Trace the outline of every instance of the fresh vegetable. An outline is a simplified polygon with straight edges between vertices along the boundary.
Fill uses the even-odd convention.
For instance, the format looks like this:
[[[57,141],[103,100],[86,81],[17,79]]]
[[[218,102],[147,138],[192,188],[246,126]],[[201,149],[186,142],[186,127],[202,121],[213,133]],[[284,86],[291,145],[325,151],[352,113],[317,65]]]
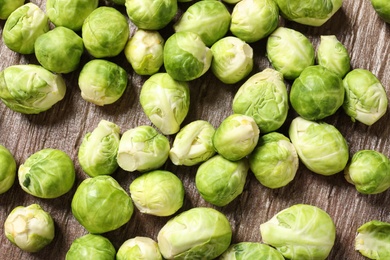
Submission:
[[[116,260],[130,260],[134,259],[151,260],[163,260],[157,244],[152,238],[138,236],[133,238],[129,239],[122,243],[116,255]]]
[[[113,245],[109,239],[101,235],[91,234],[87,234],[82,236],[75,239],[72,243],[69,249],[66,254],[65,260],[77,260],[82,259],[89,260],[93,260],[97,259],[102,260],[111,260],[115,259],[116,251]]]
[[[2,194],[9,190],[11,188],[15,181],[17,165],[13,155],[12,154],[5,146],[1,145],[0,146],[0,194]]]
[[[388,259],[390,256],[390,223],[376,220],[366,222],[357,229],[357,234],[355,238],[355,249],[361,253],[364,256],[370,259]]]

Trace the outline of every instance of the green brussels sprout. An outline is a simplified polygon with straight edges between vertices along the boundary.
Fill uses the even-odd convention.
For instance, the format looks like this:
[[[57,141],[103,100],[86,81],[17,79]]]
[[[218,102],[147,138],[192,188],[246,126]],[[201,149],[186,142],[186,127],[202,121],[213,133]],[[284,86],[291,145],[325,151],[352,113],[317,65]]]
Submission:
[[[249,167],[247,159],[243,158],[237,161],[230,161],[219,155],[217,155],[202,163],[196,172],[195,183],[198,191],[204,200],[214,205],[221,207],[227,205],[242,193],[244,188]]]
[[[260,131],[256,123],[252,117],[244,115],[238,114],[232,114],[223,120],[220,125],[216,130],[214,134],[212,139],[213,145],[217,153],[221,155],[226,159],[233,161],[239,160],[250,154],[256,146],[259,138]]]
[[[198,34],[187,31],[177,32],[170,36],[165,43],[163,55],[164,55],[164,65],[167,72],[173,79],[181,81],[188,81],[196,79],[200,77],[207,72],[211,65],[212,57],[212,52],[204,43]]]
[[[164,40],[161,35],[158,31],[150,31],[146,30],[138,29],[133,36],[130,38],[125,47],[124,52],[126,58],[129,62],[136,73],[140,75],[152,75],[158,72],[160,68],[163,64],[163,56]]]
[[[108,1],[118,5],[125,5],[126,0],[110,0]]]
[[[266,54],[272,66],[278,71],[282,73],[284,78],[291,80],[297,78],[304,69],[309,66],[314,65],[315,59],[315,53],[313,45],[305,35],[293,29],[283,27],[279,27],[268,37],[266,45]]]
[[[232,5],[236,4],[241,1],[243,0],[223,0],[221,1],[227,4],[232,4]]]
[[[211,64],[211,69],[215,76],[225,84],[233,84],[245,78],[252,71],[253,67],[253,50],[251,46],[242,40],[236,37],[232,36],[228,36],[219,40],[212,45],[211,49],[213,56]]]
[[[373,150],[360,150],[353,155],[351,160],[344,170],[345,177],[348,182],[355,185],[356,190],[363,194],[375,194],[383,192],[390,188],[390,161],[388,157],[381,153],[377,151]]]
[[[0,194],[2,194],[9,190],[11,188],[15,181],[16,173],[16,169],[17,167],[16,162],[12,154],[5,146],[1,145],[0,146]]]
[[[0,19],[5,20],[10,16],[10,14],[25,3],[25,0],[0,0]]]
[[[200,207],[196,207],[183,212],[168,221],[160,230],[157,237],[158,245],[162,256],[167,259],[213,259],[219,256],[229,247],[232,236],[232,230],[229,222],[224,214],[212,208]]]
[[[75,181],[75,168],[72,159],[64,152],[58,149],[49,148],[45,148],[29,156],[24,163],[19,166],[18,174],[19,184],[24,191],[36,197],[43,198],[56,198],[68,192],[72,188]]]
[[[279,21],[279,12],[278,7],[274,0],[242,0],[237,3],[234,7],[231,16],[230,32],[235,36],[246,42],[250,43],[255,42],[268,36],[277,28]]]
[[[322,122],[316,122],[307,120],[300,117],[297,117],[291,121],[289,132],[289,136],[291,141],[296,149],[299,158],[307,168],[315,173],[327,176],[343,171],[347,164],[349,157],[349,152],[347,143],[345,139],[338,129],[332,125]]]
[[[94,59],[85,64],[80,72],[78,80],[78,84],[81,91],[81,95],[83,99],[96,105],[101,106],[114,103],[121,98],[127,87],[128,79],[127,72],[120,66],[115,63],[106,60],[98,59]]]
[[[335,73],[319,65],[314,65],[308,67],[303,70],[299,77],[295,79],[291,87],[290,94],[290,102],[295,111],[302,117],[309,120],[320,120],[332,115],[343,105],[345,92],[342,79]]]
[[[23,54],[30,54],[34,53],[34,45],[37,38],[43,34],[49,31],[49,21],[48,17],[43,10],[42,10],[35,4],[31,3],[27,3],[19,7],[11,13],[5,23],[3,31],[2,36],[3,41],[6,46],[13,51]],[[12,1],[17,2],[17,0]]]
[[[357,234],[355,240],[355,250],[359,251],[362,255],[370,259],[390,259],[390,223],[376,220],[372,220],[361,225],[357,230]]]
[[[390,23],[390,2],[386,0],[371,0],[371,3],[374,9],[381,19],[383,19],[385,22]]]
[[[55,235],[55,227],[54,222],[50,214],[42,209],[38,204],[32,204],[28,206],[18,206],[11,211],[4,223],[4,232],[8,240],[21,249],[28,252],[38,252],[46,246],[51,243]]]
[[[92,11],[88,17],[85,20],[82,27],[82,37],[84,45],[89,54],[96,58],[113,57],[118,55],[124,49],[130,34],[129,26],[125,16],[113,7],[101,6]]]
[[[272,247],[268,245],[254,242],[238,242],[240,243],[233,244],[220,256],[219,260],[249,260],[253,259],[262,260],[284,260],[283,255],[278,251]]]
[[[366,125],[370,126],[376,122],[387,112],[388,100],[386,92],[383,86],[377,77],[371,72],[365,69],[354,69],[347,74],[343,79],[343,83],[345,90],[345,97],[343,105],[343,108],[346,114],[351,117],[352,121],[356,120]]]
[[[190,104],[190,93],[188,83],[175,80],[167,73],[156,73],[146,80],[141,88],[140,97],[140,102],[144,112],[154,125],[165,135],[169,135],[177,133],[180,129],[181,124],[184,120],[188,113]]]
[[[130,219],[133,213],[134,207],[131,198],[115,179],[107,175],[102,175],[83,180],[78,187],[73,197],[71,204],[71,209],[74,216],[79,223],[89,232],[95,234],[99,234],[111,231],[117,229],[127,223]]]
[[[74,240],[66,254],[65,260],[78,260],[82,259],[87,260],[114,260],[116,255],[116,251],[113,245],[110,240],[103,236],[94,234],[87,234]]]
[[[198,34],[206,46],[210,46],[220,39],[228,32],[231,19],[231,15],[226,7],[222,2],[218,1],[200,1],[193,4],[185,11],[177,22],[173,26],[175,31],[178,32],[186,31],[191,32]]]
[[[163,260],[157,244],[154,240],[148,237],[142,237],[138,236],[127,240],[120,246],[116,255],[116,260],[130,260],[134,259],[153,260]]]
[[[78,150],[78,160],[84,172],[91,177],[95,177],[99,175],[110,175],[119,167],[116,159],[120,140],[120,127],[114,123],[105,120],[101,120],[96,128],[91,132],[86,133]]]
[[[77,69],[79,65],[84,49],[82,38],[73,31],[65,27],[57,27],[38,37],[35,42],[35,54],[38,61],[44,68],[56,73],[68,73]]]
[[[26,114],[36,114],[48,110],[55,104],[64,98],[66,91],[66,87],[65,82],[61,75],[55,74],[38,65],[29,64],[27,65],[13,65],[0,72],[0,98],[6,106],[15,111]]]
[[[256,178],[262,185],[273,189],[285,186],[293,180],[298,169],[299,163],[299,159],[295,148],[288,138],[282,134],[276,132],[272,132],[260,137],[257,146],[249,156],[249,166]]]
[[[247,115],[253,117],[261,132],[266,133],[274,131],[280,128],[286,120],[289,107],[287,89],[283,79],[283,75],[279,72],[271,68],[267,68],[261,72],[257,73],[252,76],[239,88],[234,97],[232,104],[232,106],[234,113]]]
[[[170,146],[168,138],[160,133],[151,126],[143,125],[125,131],[120,139],[117,156],[117,162],[122,169],[126,171],[139,171],[143,172],[156,169],[162,166],[166,161],[168,159]]]
[[[336,235],[336,230],[335,225],[331,217],[323,210],[315,206],[304,204],[296,204],[281,211],[276,214],[268,221],[260,225],[260,231],[263,242],[276,248],[285,258],[293,260],[304,259],[326,259],[330,252],[334,244]]]

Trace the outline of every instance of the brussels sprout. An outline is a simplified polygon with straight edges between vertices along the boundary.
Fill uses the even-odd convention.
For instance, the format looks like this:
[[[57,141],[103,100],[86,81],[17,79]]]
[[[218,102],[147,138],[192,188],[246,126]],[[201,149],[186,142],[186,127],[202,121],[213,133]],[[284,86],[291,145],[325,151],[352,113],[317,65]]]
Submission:
[[[252,242],[241,242],[239,243],[233,244],[220,256],[219,260],[249,260],[253,259],[262,260],[285,260],[282,254],[271,246],[264,244]]]
[[[256,123],[252,117],[244,115],[238,114],[232,114],[223,120],[220,125],[216,130],[214,135],[212,139],[215,150],[221,155],[225,158],[232,161],[236,161],[241,159],[248,155],[253,151],[257,144],[259,137],[260,131]]]
[[[217,155],[201,164],[196,173],[195,183],[198,191],[204,200],[214,205],[222,207],[228,204],[242,193],[246,182],[246,179],[249,168],[248,162],[246,158],[241,159],[237,161],[230,161],[219,155]]]
[[[232,34],[244,41],[250,43],[255,42],[268,36],[277,28],[279,20],[279,11],[277,6],[274,0],[242,0],[237,3],[234,7],[231,16],[231,21],[230,30]]]
[[[232,236],[232,230],[229,221],[223,213],[211,208],[202,207],[198,207],[187,210],[181,213],[168,221],[160,230],[157,237],[158,245],[161,253],[164,258],[169,259],[213,259],[220,255],[229,247]]]
[[[126,58],[129,62],[136,73],[140,75],[151,75],[158,72],[160,68],[163,64],[163,54],[164,40],[158,31],[150,31],[138,29],[133,36],[128,42],[125,47],[124,52]]]
[[[50,214],[42,209],[38,204],[32,204],[26,207],[22,206],[18,206],[11,211],[4,223],[4,228],[5,236],[14,244],[21,249],[28,252],[38,252],[46,246],[51,243],[55,235],[55,229],[54,222]]]
[[[30,54],[34,53],[34,45],[36,40],[40,35],[44,34],[49,31],[49,20],[46,14],[36,5],[32,3],[28,3],[19,7],[9,15],[8,19],[6,20],[2,34],[2,38],[5,45],[10,49],[16,52],[23,54]],[[16,4],[17,0],[13,0]]]
[[[293,80],[298,77],[305,68],[314,64],[315,58],[315,54],[314,47],[306,36],[299,32],[293,29],[283,27],[279,27],[268,37],[266,45],[266,54],[273,67],[278,71],[281,72],[286,79]]]
[[[125,5],[126,0],[110,0],[108,1],[118,5]]]
[[[81,91],[81,95],[83,99],[96,105],[102,106],[116,102],[123,94],[127,87],[128,79],[127,72],[121,67],[115,63],[106,60],[94,59],[85,64],[79,74],[78,84]]]
[[[134,259],[153,260],[163,260],[157,244],[154,240],[148,237],[142,237],[138,236],[127,240],[120,246],[116,255],[116,260],[130,260]]]
[[[249,165],[257,180],[263,185],[269,188],[279,188],[285,186],[293,180],[298,169],[299,163],[298,155],[294,146],[287,137],[282,134],[276,132],[272,132],[262,136],[258,141],[258,145],[255,149],[249,156]]]
[[[15,111],[26,114],[36,114],[48,110],[55,104],[64,98],[66,91],[66,85],[61,75],[54,74],[42,67],[43,66],[28,64],[30,65],[14,65],[7,68],[0,72],[0,97],[6,106]]]
[[[359,192],[363,194],[375,194],[383,192],[390,188],[390,161],[388,157],[381,153],[374,150],[360,150],[353,155],[351,161],[346,167],[344,171],[345,177],[347,181],[354,185]]]
[[[169,135],[177,133],[180,129],[180,125],[184,120],[188,113],[190,104],[190,91],[187,83],[175,80],[167,73],[158,73],[153,75],[145,81],[141,89],[140,96],[140,102],[144,112],[154,125],[165,135]]]
[[[17,168],[16,162],[12,154],[7,148],[2,145],[0,145],[0,194],[4,193],[10,189],[14,183],[16,174],[16,166]]]
[[[362,255],[370,259],[386,259],[390,258],[390,223],[376,220],[373,220],[365,223],[357,229],[357,233],[355,240],[355,250],[359,251]]]
[[[124,49],[130,34],[129,26],[125,16],[113,7],[101,6],[91,12],[89,16],[85,20],[82,27],[82,38],[86,49],[93,57],[97,58],[112,57],[116,56]]]
[[[117,156],[117,162],[122,169],[128,171],[147,171],[159,168],[165,163],[168,157],[170,146],[168,138],[161,134],[151,126],[143,125],[128,130],[124,132],[120,140]]]
[[[41,198],[56,198],[68,192],[72,188],[75,181],[75,168],[72,159],[64,152],[57,149],[45,148],[29,156],[24,163],[19,166],[18,174],[19,184],[24,191],[34,196]]]
[[[325,175],[332,175],[344,170],[349,158],[349,152],[347,142],[338,129],[331,125],[324,122],[319,122],[319,123],[307,120],[300,117],[298,117],[292,120],[289,130],[289,136],[291,141],[296,149],[299,158],[308,169],[318,174]]]
[[[87,260],[114,260],[116,255],[116,251],[112,243],[107,238],[100,235],[91,234],[87,234],[74,240],[71,245],[68,251],[67,251],[65,260],[78,260],[82,259]]]
[[[98,234],[108,232],[117,229],[127,223],[130,219],[133,213],[134,207],[131,198],[115,179],[107,175],[103,175],[83,180],[76,190],[71,203],[72,212],[77,221],[90,233]]]
[[[371,0],[371,3],[374,9],[381,19],[383,19],[385,22],[390,23],[390,2],[386,0]]]
[[[88,174],[91,178],[100,175],[110,175],[118,168],[118,164],[116,159],[120,140],[120,127],[113,123],[105,120],[101,120],[98,125],[93,131],[86,134],[83,139],[78,152],[78,160],[84,172]]]
[[[173,79],[181,81],[190,81],[198,78],[207,72],[211,65],[212,57],[212,52],[203,42],[198,34],[192,32],[184,31],[182,32],[177,32],[170,36],[165,43],[163,55],[164,55],[164,65],[167,72]]]
[[[10,14],[25,3],[25,0],[0,0],[0,19],[5,20],[10,16]]]
[[[253,117],[261,132],[266,133],[279,129],[285,121],[287,117],[289,107],[287,89],[283,79],[283,75],[279,72],[270,68],[266,68],[266,69],[252,76],[239,88],[234,97],[232,104],[232,106],[234,113],[247,115]]]
[[[345,97],[343,105],[343,108],[346,114],[351,117],[352,121],[356,120],[366,125],[370,126],[379,120],[387,111],[388,101],[387,95],[383,86],[377,77],[371,72],[365,69],[354,69],[347,74],[343,79],[343,83],[345,90]]]
[[[330,252],[334,244],[336,235],[336,230],[335,225],[331,217],[323,210],[315,206],[304,204],[296,204],[279,212],[266,222],[260,225],[260,231],[263,242],[276,248],[285,258],[293,260],[302,259],[326,259]]]

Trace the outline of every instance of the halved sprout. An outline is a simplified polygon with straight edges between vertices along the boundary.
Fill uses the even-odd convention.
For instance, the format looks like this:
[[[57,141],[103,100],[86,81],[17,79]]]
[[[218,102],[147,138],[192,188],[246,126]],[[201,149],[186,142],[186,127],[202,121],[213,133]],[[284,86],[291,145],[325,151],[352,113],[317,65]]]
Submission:
[[[362,255],[370,259],[390,259],[390,223],[376,220],[366,222],[357,229],[357,234],[355,238],[355,250],[359,251]]]

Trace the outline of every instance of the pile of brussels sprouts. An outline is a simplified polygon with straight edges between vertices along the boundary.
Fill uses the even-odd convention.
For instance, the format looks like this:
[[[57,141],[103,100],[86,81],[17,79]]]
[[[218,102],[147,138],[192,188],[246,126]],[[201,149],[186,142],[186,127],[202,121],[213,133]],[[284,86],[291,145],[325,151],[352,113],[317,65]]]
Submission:
[[[288,185],[295,177],[300,161],[312,172],[328,176],[344,171],[346,179],[362,194],[376,194],[390,189],[390,159],[374,149],[357,151],[350,160],[347,142],[337,128],[322,121],[341,108],[354,120],[370,126],[378,121],[387,110],[388,101],[384,88],[378,78],[368,70],[358,68],[351,70],[348,50],[332,35],[322,35],[317,51],[307,37],[298,31],[279,26],[279,17],[309,26],[322,26],[342,6],[342,0],[313,1],[253,0],[195,1],[178,17],[180,0],[112,0],[110,6],[99,6],[99,0],[46,0],[46,13],[35,4],[12,0],[0,0],[0,19],[6,19],[1,39],[8,48],[21,54],[35,54],[38,64],[13,65],[0,72],[0,99],[9,109],[26,114],[37,114],[47,110],[64,98],[67,87],[62,75],[74,72],[80,67],[82,57],[86,52],[90,60],[79,69],[78,84],[83,99],[99,106],[115,103],[123,94],[128,84],[128,74],[122,67],[108,60],[122,52],[136,74],[148,76],[142,87],[139,99],[143,110],[154,126],[142,125],[123,131],[115,123],[104,120],[91,132],[86,134],[78,151],[78,160],[82,169],[88,176],[77,188],[71,203],[72,214],[89,233],[73,241],[65,259],[215,259],[327,259],[336,238],[335,224],[326,211],[311,205],[297,204],[283,210],[259,227],[263,243],[243,242],[232,244],[232,229],[226,216],[214,208],[198,207],[174,215],[183,205],[185,192],[183,183],[174,173],[159,169],[169,160],[175,165],[198,166],[195,180],[196,188],[204,200],[218,207],[226,206],[241,194],[250,170],[263,186],[274,189]],[[59,197],[70,191],[75,182],[75,168],[72,159],[61,150],[46,148],[30,156],[18,169],[10,151],[0,145],[0,193],[6,192],[13,184],[17,175],[21,189],[33,196],[49,199]],[[232,102],[233,114],[224,119],[216,128],[203,119],[182,126],[190,107],[190,81],[200,78],[209,70],[224,84],[242,83]],[[10,241],[25,251],[37,252],[54,239],[54,225],[51,216],[38,205],[14,208],[4,223],[5,234]],[[131,220],[135,207],[142,213],[158,216],[173,216],[159,232],[156,241],[146,237],[129,238],[118,250],[102,234],[117,229]],[[371,221],[359,227],[354,248],[371,259],[389,258],[389,245],[390,223]],[[272,67],[249,76],[253,69],[253,50],[250,44],[266,38],[266,55]],[[111,175],[119,168],[125,171],[143,173],[130,184],[127,193]],[[390,19],[390,6],[385,0],[372,0],[373,7],[386,22]],[[277,132],[287,119],[289,103],[298,115],[290,124],[287,136]],[[174,33],[165,40],[158,31],[172,24]],[[138,28],[131,36],[128,20]],[[127,16],[114,7],[124,6]],[[291,82],[291,90],[287,92],[286,81]]]

